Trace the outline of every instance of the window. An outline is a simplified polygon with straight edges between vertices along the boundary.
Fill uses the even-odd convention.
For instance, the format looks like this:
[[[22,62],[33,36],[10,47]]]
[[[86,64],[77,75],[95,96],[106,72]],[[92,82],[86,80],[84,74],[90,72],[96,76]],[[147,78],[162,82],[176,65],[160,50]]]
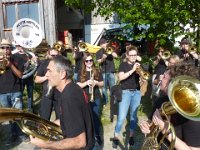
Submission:
[[[5,12],[4,17],[5,17],[4,21],[5,19],[4,27],[7,28],[12,28],[15,22],[20,19],[23,18],[29,18],[34,20],[39,23],[39,17],[38,2],[31,2],[27,3],[27,2],[25,3],[8,3],[10,4],[5,3],[4,6]]]

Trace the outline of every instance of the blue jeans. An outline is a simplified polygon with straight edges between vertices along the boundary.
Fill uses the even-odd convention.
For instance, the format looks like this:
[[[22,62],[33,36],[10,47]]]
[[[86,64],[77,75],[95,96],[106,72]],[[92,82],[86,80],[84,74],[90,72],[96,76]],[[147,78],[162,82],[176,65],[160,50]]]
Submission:
[[[111,87],[115,85],[115,77],[114,73],[103,73],[104,86],[102,91],[103,93],[103,101],[106,105],[108,103],[108,99],[107,88],[109,84],[109,89],[113,88]]]
[[[5,108],[10,108],[12,107],[18,109],[22,109],[22,99],[21,101],[22,93],[20,92],[14,92],[16,93],[12,93],[0,94],[0,105]],[[19,128],[16,123],[11,123],[11,132],[13,135],[17,135],[21,134],[21,130]]]
[[[119,109],[117,123],[115,129],[115,133],[118,134],[120,133],[121,129],[128,112],[130,106],[130,133],[134,132],[135,129],[137,125],[137,111],[138,107],[140,104],[141,98],[141,94],[139,90],[132,91],[128,90],[122,90],[122,100],[119,104]]]
[[[74,82],[76,83],[77,82],[78,74],[79,73],[74,73]]]
[[[94,102],[90,102],[90,106],[92,111],[93,119],[95,131],[95,135],[100,135],[100,114],[99,113],[100,109],[99,111],[100,107],[100,98],[97,99],[96,98]]]
[[[13,107],[17,109],[22,109],[22,99],[21,101],[22,93],[20,92],[14,92],[16,93],[12,93],[0,94],[0,105],[5,108],[9,108]]]

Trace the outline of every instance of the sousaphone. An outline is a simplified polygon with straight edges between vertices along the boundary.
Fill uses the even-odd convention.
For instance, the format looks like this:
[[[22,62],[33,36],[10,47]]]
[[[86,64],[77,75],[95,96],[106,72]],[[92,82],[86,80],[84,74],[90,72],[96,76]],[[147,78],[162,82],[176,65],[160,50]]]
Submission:
[[[35,55],[31,50],[35,48],[41,43],[42,39],[42,30],[40,25],[35,21],[31,19],[27,18],[23,18],[19,20],[13,25],[12,33],[15,43],[21,46],[25,49],[26,49],[25,52],[26,54],[32,57],[35,57]],[[36,61],[31,60],[27,60],[29,61],[26,64],[25,69],[23,73],[22,79],[25,79],[29,77],[35,73],[38,65]]]

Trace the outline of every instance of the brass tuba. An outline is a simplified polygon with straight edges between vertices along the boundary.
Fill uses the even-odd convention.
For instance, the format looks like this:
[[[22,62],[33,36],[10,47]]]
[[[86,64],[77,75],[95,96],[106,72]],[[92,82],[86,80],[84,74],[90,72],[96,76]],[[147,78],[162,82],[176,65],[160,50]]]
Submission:
[[[56,124],[47,120],[41,118],[36,115],[22,110],[6,108],[0,108],[0,122],[8,121],[12,121],[16,122],[21,129],[25,134],[31,135],[35,137],[39,138],[46,141],[49,140],[56,141],[60,140],[64,138],[62,134],[62,132],[59,126]]]
[[[169,148],[167,148],[171,150],[174,148],[175,140],[175,132],[173,127],[170,123],[169,117],[168,116],[177,112],[179,113],[186,118],[192,120],[196,121],[200,121],[200,82],[199,80],[189,76],[178,76],[171,81],[168,87],[168,94],[170,101],[171,102],[166,102],[162,104],[162,106],[160,110],[161,116],[164,116],[169,124],[168,130],[168,134],[170,131],[172,134],[172,140]],[[162,137],[160,142],[158,144],[157,138],[159,133],[161,132],[158,127],[153,124],[152,124],[151,128],[151,132],[147,135],[144,141],[142,148],[142,150],[159,150],[161,145],[162,143],[163,145],[163,141],[167,136],[167,132]]]

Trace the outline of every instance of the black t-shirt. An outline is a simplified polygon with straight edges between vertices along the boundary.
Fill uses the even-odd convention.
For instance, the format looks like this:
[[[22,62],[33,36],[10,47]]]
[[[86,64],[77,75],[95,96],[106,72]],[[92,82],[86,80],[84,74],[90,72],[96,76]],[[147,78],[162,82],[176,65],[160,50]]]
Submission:
[[[103,73],[114,73],[115,72],[114,59],[112,55],[113,54],[111,54],[107,56],[106,60],[102,63],[100,65],[101,68]],[[102,58],[103,54],[105,54],[105,51],[102,47],[96,54],[96,59],[98,60]]]
[[[101,96],[99,89],[98,85],[97,87],[96,85],[93,90],[94,94],[94,99],[100,98]],[[89,86],[87,86],[83,88],[86,93],[88,96],[88,98],[90,94],[89,93]],[[90,79],[90,73],[88,70],[86,73],[86,81]],[[99,81],[98,79],[99,82],[103,81],[103,77],[101,71],[99,74]],[[81,82],[80,75],[80,70],[79,72],[77,82]]]
[[[22,91],[21,90],[20,78],[17,77],[11,69],[12,68],[7,67],[4,73],[2,74],[0,74],[0,94],[10,93]],[[11,54],[10,60],[12,64],[14,64],[17,69],[19,69],[22,73],[24,69],[24,63],[19,55],[20,54],[13,54],[12,56]]]
[[[176,114],[171,115],[171,122],[175,129],[175,132],[177,136],[178,137],[182,140],[186,142],[187,144],[188,145],[194,147],[200,147],[200,133],[199,126],[200,128],[200,123],[199,121],[195,121],[189,120],[184,117],[178,113],[174,113]],[[152,112],[154,112],[157,109],[155,108],[160,108],[163,103],[170,100],[169,99],[167,96],[163,96],[165,97],[161,97],[156,100],[154,107]],[[154,114],[152,113],[151,117]]]
[[[94,130],[92,118],[92,115],[88,101],[88,97],[78,85],[72,82],[68,83],[70,84],[67,84],[62,93],[61,100],[61,112],[60,119],[61,127],[63,134],[66,138],[71,138],[75,137],[84,132],[86,133],[86,139],[87,143],[86,147],[81,150],[90,150],[94,145],[95,140],[94,139]]]
[[[75,73],[77,73],[81,70],[82,64],[83,52],[76,52],[75,63]]]
[[[41,76],[42,77],[43,75],[44,77],[47,71],[47,67],[50,61],[51,60],[45,60],[41,61],[41,62],[39,66],[36,73],[36,76]],[[48,89],[47,86],[48,88],[47,84],[48,86],[48,81],[47,80],[43,82],[43,93],[47,93]]]
[[[136,89],[140,90],[139,77],[140,77],[139,74],[138,75],[135,71],[134,73],[130,75],[127,79],[120,81],[122,89],[122,90],[131,89]],[[117,72],[123,72],[125,73],[131,70],[132,69],[134,64],[130,64],[126,62],[122,62],[119,67],[119,71]]]
[[[157,78],[161,75],[166,71],[167,67],[164,60],[162,59],[160,59],[159,63],[155,66],[154,73],[155,74],[157,75],[156,79]]]

